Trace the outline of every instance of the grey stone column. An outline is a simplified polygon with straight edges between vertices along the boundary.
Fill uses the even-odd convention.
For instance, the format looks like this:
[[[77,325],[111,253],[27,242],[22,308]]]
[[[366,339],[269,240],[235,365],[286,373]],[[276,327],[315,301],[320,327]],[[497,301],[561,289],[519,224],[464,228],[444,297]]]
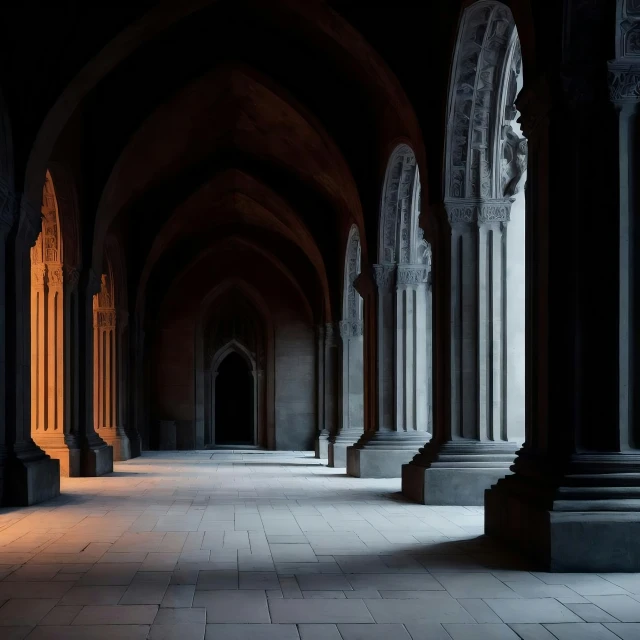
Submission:
[[[347,453],[347,448],[357,442],[364,432],[363,341],[363,322],[346,320],[339,323],[342,348],[342,374],[341,378],[342,386],[342,406],[340,426],[336,434],[330,440],[328,453],[329,467],[346,467]]]
[[[636,222],[638,198],[636,192],[638,161],[637,135],[638,131],[638,116],[640,112],[640,64],[630,65],[623,62],[614,62],[609,65],[611,88],[611,98],[618,114],[619,176],[619,319],[619,360],[618,364],[619,392],[619,425],[618,442],[620,451],[632,451],[640,447],[637,431],[640,420],[640,384],[638,374],[640,370],[638,336],[640,325],[637,308],[639,304],[636,298],[637,285],[636,280],[640,264]]]
[[[424,504],[483,505],[485,490],[507,474],[515,456],[517,444],[508,442],[506,419],[505,378],[505,306],[504,293],[506,285],[505,238],[511,203],[510,198],[490,201],[453,201],[446,203],[451,232],[450,236],[451,274],[451,394],[450,431],[438,435],[403,469],[403,493],[411,499]]]
[[[373,264],[373,276],[377,287],[376,304],[376,374],[378,410],[375,428],[365,431],[357,443],[347,448],[347,474],[358,477],[400,477],[403,464],[408,463],[427,438],[427,423],[417,424],[415,417],[415,355],[416,336],[415,327],[415,294],[418,286],[423,286],[426,274],[424,265]]]
[[[144,405],[145,401],[144,384],[144,331],[138,314],[134,314],[134,319],[132,323],[132,331],[130,331],[130,348],[131,376],[129,412],[129,426],[128,433],[132,457],[140,456],[143,448],[141,431],[144,424]],[[146,444],[148,449],[148,430]]]
[[[82,476],[100,476],[113,471],[113,449],[95,432],[93,403],[94,395],[94,320],[93,296],[100,292],[100,278],[91,270],[87,270],[81,277],[79,291],[79,336],[82,356],[80,360],[81,386],[80,403],[82,423],[80,427],[82,431]]]
[[[34,246],[41,227],[40,210],[23,201],[20,207],[19,221],[10,236],[7,266],[13,277],[7,280],[6,302],[7,386],[6,411],[7,423],[13,426],[13,432],[7,439],[12,445],[12,458],[6,477],[9,489],[7,503],[19,505],[31,505],[56,496],[60,494],[60,465],[35,444],[31,437],[30,322],[30,249]]]
[[[317,433],[315,447],[316,457],[322,459],[328,459],[328,447],[330,434],[326,431],[325,424],[325,348],[324,344],[325,334],[325,328],[323,324],[316,327],[316,401]]]
[[[618,111],[618,127],[606,98],[606,80],[601,60],[586,65],[590,53],[604,50],[598,42],[606,15],[596,2],[589,8],[602,14],[578,13],[573,16],[580,27],[586,15],[593,26],[591,34],[574,25],[565,32],[580,35],[585,42],[579,65],[561,69],[563,94],[553,95],[549,84],[541,82],[524,97],[523,128],[533,146],[530,181],[536,197],[528,199],[528,317],[534,319],[527,328],[527,438],[513,466],[514,473],[498,482],[485,496],[485,531],[531,554],[542,566],[555,571],[613,572],[640,570],[640,453],[637,448],[640,428],[637,417],[638,385],[636,376],[638,321],[634,311],[637,288],[633,283],[638,238],[632,222],[637,215],[635,192],[638,145],[634,102],[640,99],[640,68],[623,59],[609,65],[611,98]],[[592,273],[592,238],[598,237],[599,268],[607,277]],[[625,18],[619,34],[636,34],[637,28]],[[554,171],[558,157],[568,172]],[[594,313],[593,291],[602,313]],[[629,43],[640,51],[633,35]],[[603,211],[611,224],[603,226]]]
[[[8,237],[15,222],[16,214],[16,201],[12,189],[0,179],[0,507],[9,504],[11,497],[9,490],[9,469],[8,465],[11,442],[7,422],[7,348],[7,308],[6,291],[7,255],[6,246]]]
[[[329,441],[336,433],[338,428],[339,408],[339,398],[338,389],[339,373],[338,369],[339,365],[337,326],[332,323],[326,323],[324,330],[324,427],[323,432],[328,435],[327,442],[327,458]]]

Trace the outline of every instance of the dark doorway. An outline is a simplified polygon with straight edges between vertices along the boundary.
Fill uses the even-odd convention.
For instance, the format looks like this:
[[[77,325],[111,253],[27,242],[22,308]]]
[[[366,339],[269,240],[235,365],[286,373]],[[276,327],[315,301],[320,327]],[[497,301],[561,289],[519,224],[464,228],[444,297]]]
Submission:
[[[220,364],[215,382],[215,445],[254,445],[254,382],[251,370],[247,362],[238,353],[232,352]]]

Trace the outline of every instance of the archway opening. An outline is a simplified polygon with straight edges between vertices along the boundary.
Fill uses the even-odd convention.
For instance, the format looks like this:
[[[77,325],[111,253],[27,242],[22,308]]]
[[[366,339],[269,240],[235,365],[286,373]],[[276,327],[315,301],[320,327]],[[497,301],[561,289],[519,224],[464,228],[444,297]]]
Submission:
[[[245,359],[233,350],[224,359],[220,364],[215,375],[215,445],[255,445],[254,374]]]

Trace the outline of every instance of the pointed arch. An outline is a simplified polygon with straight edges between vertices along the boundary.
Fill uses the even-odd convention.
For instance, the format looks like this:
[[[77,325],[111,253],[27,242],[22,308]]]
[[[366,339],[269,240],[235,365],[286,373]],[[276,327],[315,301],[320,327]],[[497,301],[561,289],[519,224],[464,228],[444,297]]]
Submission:
[[[452,65],[448,103],[445,176],[445,200],[467,200],[471,201],[508,198],[514,194],[523,172],[522,154],[526,152],[526,143],[510,129],[516,117],[515,99],[521,86],[522,54],[515,23],[510,8],[495,0],[480,0],[466,8],[462,14]],[[493,215],[490,211],[476,211],[470,206],[455,215],[465,220],[478,215]]]
[[[357,226],[353,225],[350,230],[347,242],[347,250],[345,260],[343,298],[343,321],[362,322],[363,317],[362,308],[362,299],[357,291],[355,287],[355,281],[361,271],[361,249],[360,234]]]
[[[403,143],[396,147],[392,153],[386,170],[383,188],[380,215],[379,229],[378,260],[379,264],[410,264],[415,257],[415,242],[418,225],[420,193],[420,180],[414,151],[408,145]]]

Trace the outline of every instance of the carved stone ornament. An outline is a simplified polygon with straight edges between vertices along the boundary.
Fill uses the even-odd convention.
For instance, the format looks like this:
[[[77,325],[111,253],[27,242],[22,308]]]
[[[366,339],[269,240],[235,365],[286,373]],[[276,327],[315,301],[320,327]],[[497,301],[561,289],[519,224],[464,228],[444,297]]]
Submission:
[[[406,286],[417,286],[422,284],[426,281],[427,273],[427,269],[422,265],[399,265],[397,273],[397,284],[398,288]]]
[[[475,223],[479,225],[491,223],[507,223],[510,219],[510,212],[513,199],[509,199],[490,200],[474,202],[470,201],[451,201],[444,204],[446,208],[449,221],[451,225],[468,224]]]
[[[396,265],[383,265],[377,264],[373,266],[373,272],[374,280],[379,291],[391,291],[395,278]]]
[[[356,337],[363,335],[363,322],[355,320],[354,321],[344,320],[339,323],[340,335],[343,341]]]
[[[16,199],[11,187],[2,180],[0,180],[0,232],[8,232],[14,224],[16,217]]]
[[[610,99],[614,104],[635,103],[640,102],[640,64],[632,65],[621,63],[617,61],[609,62],[609,79]]]
[[[55,287],[62,287],[63,283],[63,270],[61,264],[53,265],[55,264],[47,264],[47,283],[50,288]]]
[[[94,326],[101,328],[115,328],[116,324],[116,309],[98,309],[94,311]]]
[[[31,273],[32,283],[34,286],[44,288],[45,283],[46,279],[46,272],[47,268],[44,263],[39,263],[31,266]]]
[[[349,338],[351,333],[351,326],[350,328],[351,322],[344,320],[339,322],[340,335],[343,341]]]

